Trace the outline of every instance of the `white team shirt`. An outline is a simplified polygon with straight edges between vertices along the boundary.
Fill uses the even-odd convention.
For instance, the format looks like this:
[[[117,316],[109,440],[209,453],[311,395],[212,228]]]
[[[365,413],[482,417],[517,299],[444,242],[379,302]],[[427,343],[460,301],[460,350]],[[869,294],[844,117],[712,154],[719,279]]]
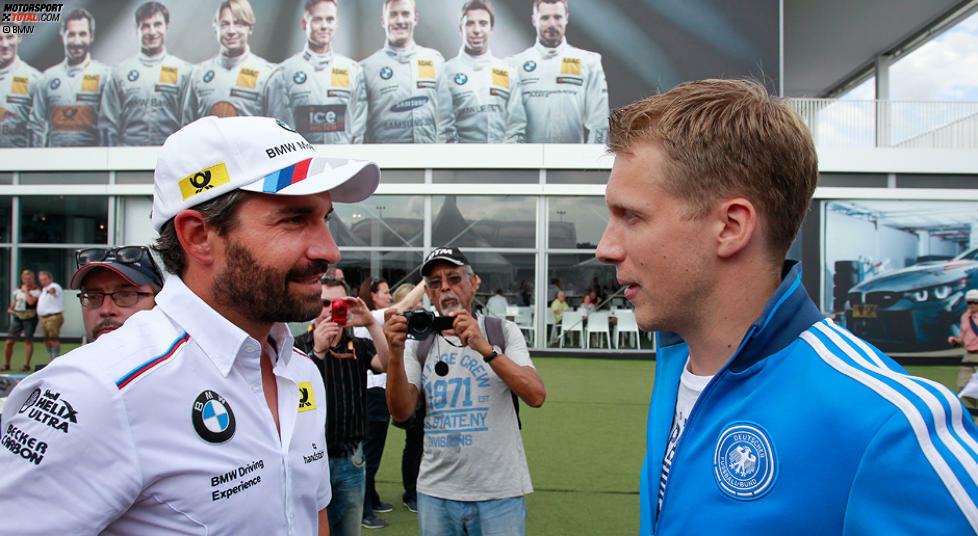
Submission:
[[[687,357],[687,362],[682,371],[675,410],[673,425],[667,443],[666,451],[663,461],[663,469],[661,474],[658,498],[658,508],[661,508],[662,501],[665,488],[678,442],[685,428],[686,423],[696,401],[713,376],[698,376],[689,371],[689,362]]]
[[[331,499],[325,440],[325,392],[320,374],[309,358],[293,349],[293,340],[284,324],[275,324],[270,335],[277,348],[276,376],[281,434],[276,430],[263,393],[259,363],[260,344],[209,307],[176,276],[170,276],[157,299],[157,308],[133,315],[123,327],[69,353],[21,382],[5,403],[0,440],[0,499],[4,527],[19,535],[82,534],[131,535],[315,535],[320,511]]]
[[[37,315],[42,316],[64,312],[63,299],[63,288],[58,284],[53,282],[42,289],[37,304]],[[54,293],[48,292],[53,289]]]

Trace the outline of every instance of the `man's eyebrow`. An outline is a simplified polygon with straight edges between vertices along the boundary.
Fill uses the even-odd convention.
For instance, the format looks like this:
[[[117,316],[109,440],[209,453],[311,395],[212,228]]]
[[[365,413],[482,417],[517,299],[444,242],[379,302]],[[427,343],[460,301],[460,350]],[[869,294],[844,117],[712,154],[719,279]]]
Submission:
[[[285,206],[277,209],[275,214],[282,215],[302,215],[312,213],[315,209],[311,206]]]

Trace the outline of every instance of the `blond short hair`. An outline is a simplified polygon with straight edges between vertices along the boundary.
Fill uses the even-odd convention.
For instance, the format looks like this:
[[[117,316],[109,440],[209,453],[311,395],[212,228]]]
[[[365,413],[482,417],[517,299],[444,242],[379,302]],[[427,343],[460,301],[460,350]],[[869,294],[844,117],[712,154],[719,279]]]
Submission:
[[[233,18],[237,20],[241,20],[254,27],[256,23],[256,18],[253,10],[248,0],[223,0],[215,12],[214,21],[215,25],[219,24],[221,13],[224,9],[229,9]]]

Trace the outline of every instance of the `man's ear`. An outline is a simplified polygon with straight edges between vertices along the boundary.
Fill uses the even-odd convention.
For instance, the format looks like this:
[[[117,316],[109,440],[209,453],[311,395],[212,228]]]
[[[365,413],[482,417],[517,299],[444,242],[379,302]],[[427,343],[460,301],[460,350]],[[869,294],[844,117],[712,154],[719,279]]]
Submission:
[[[472,276],[473,280],[472,279],[473,287],[473,292],[476,292],[479,288],[481,284],[481,279],[477,274],[473,274]]]
[[[207,224],[204,217],[200,212],[190,209],[185,209],[177,214],[174,218],[174,227],[177,237],[187,256],[189,261],[208,266],[214,262],[217,231],[213,226]]]
[[[758,213],[752,202],[741,197],[726,200],[719,203],[714,212],[718,222],[717,247],[717,255],[722,258],[732,257],[747,247],[754,238],[758,228]]]

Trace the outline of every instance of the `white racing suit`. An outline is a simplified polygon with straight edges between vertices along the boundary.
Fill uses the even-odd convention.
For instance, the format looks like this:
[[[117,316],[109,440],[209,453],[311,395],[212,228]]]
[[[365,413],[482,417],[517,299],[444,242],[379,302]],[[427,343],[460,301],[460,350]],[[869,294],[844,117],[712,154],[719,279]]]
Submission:
[[[523,101],[527,116],[526,141],[530,143],[603,143],[607,141],[609,110],[607,85],[599,54],[574,47],[564,41],[554,49],[544,47],[538,43],[509,59],[513,67],[521,70]]]
[[[514,69],[506,62],[493,56],[490,51],[478,57],[469,56],[463,48],[458,55],[445,63],[446,77],[451,81],[448,85],[451,92],[458,142],[507,143],[524,141],[526,118],[520,91],[519,69]]]
[[[268,116],[268,99],[278,67],[262,58],[247,51],[243,55],[233,58],[226,58],[220,54],[196,66],[192,74],[182,112],[184,125],[202,117],[210,115],[221,117],[246,116]]]
[[[366,128],[367,112],[366,91],[362,69],[356,61],[334,53],[320,54],[314,53],[307,49],[281,63],[275,86],[280,89],[269,93],[269,115],[283,121],[292,126],[309,141],[316,144],[363,143]]]
[[[32,96],[32,106],[28,124],[32,147],[98,146],[102,140],[97,127],[102,92],[112,68],[89,58],[77,65],[69,67],[65,60],[46,70]]]
[[[32,103],[31,98],[31,92],[37,89],[41,75],[40,71],[30,66],[19,58],[15,58],[11,65],[0,71],[0,130],[0,147],[27,147],[29,139],[27,124]]]
[[[154,57],[147,57],[141,53],[116,65],[103,93],[99,126],[103,133],[105,146],[138,146],[161,145],[168,136],[180,128],[182,117],[181,111],[192,69],[192,64],[164,52]]]
[[[361,62],[366,82],[369,107],[366,141],[372,143],[446,143],[455,141],[455,135],[451,95],[447,86],[444,57],[438,51],[413,44],[403,49],[386,46]]]

